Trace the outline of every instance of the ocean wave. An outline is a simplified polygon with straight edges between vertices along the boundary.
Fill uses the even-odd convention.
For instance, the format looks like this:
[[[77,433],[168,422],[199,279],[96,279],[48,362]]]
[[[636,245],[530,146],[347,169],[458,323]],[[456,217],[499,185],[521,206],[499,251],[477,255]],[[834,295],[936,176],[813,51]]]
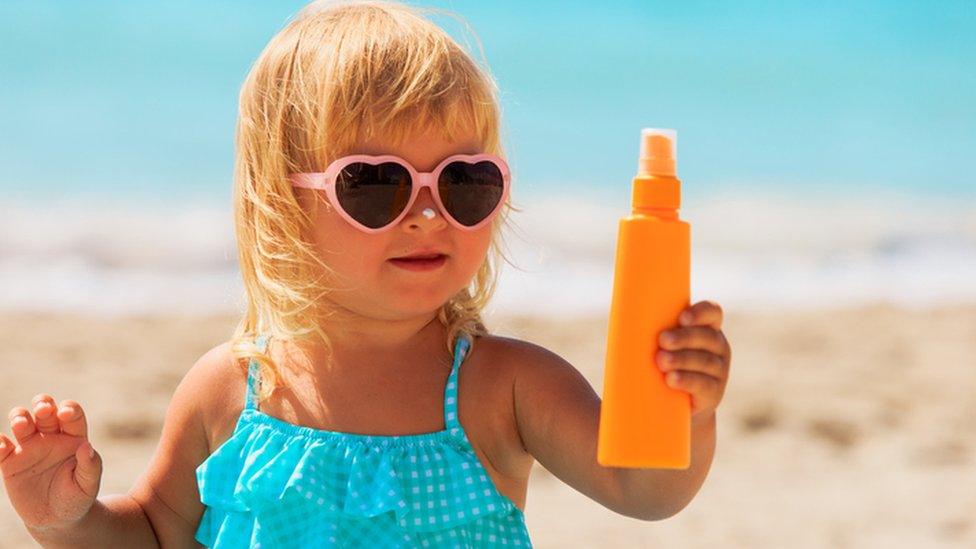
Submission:
[[[976,301],[976,205],[965,201],[901,196],[845,196],[842,200],[756,193],[716,193],[704,199],[686,198],[680,216],[692,225],[692,301],[714,299],[727,308],[741,310],[789,308],[827,309],[879,302],[917,306]],[[80,199],[46,203],[6,202],[0,206],[0,310],[86,312],[96,314],[138,314],[157,313],[208,314],[241,311],[243,301],[230,208],[208,203],[141,202],[108,204]],[[603,193],[581,193],[562,198],[529,193],[516,198],[512,222],[504,234],[503,249],[515,265],[503,264],[500,282],[487,314],[606,314],[609,308],[618,220],[628,213],[626,201],[612,201]]]

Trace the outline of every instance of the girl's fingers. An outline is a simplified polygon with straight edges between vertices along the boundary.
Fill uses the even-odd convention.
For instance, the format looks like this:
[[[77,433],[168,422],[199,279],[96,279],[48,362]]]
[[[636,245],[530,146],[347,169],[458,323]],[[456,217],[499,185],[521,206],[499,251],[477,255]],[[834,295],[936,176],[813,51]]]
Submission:
[[[4,434],[0,433],[0,464],[2,464],[5,459],[14,452],[15,448],[15,444]]]
[[[8,416],[13,434],[19,444],[22,445],[34,435],[37,431],[33,420],[29,411],[21,405],[12,409]]]
[[[57,414],[57,405],[52,396],[43,393],[35,396],[32,400],[34,407],[34,419],[37,430],[42,433],[51,434],[59,433],[61,429]]]
[[[721,357],[709,352],[694,350],[683,350],[681,351],[658,351],[657,366],[663,372],[669,372],[678,370],[699,372],[720,379],[724,376],[724,362]]]
[[[720,355],[725,355],[729,344],[721,331],[708,327],[693,326],[683,328],[664,330],[659,337],[659,344],[661,348],[667,350],[696,349],[708,351]]]
[[[698,397],[717,402],[721,399],[723,391],[721,382],[713,377],[697,372],[682,371],[680,372],[669,372],[666,376],[666,381],[670,387],[688,392]]]
[[[705,300],[697,303],[685,309],[679,317],[679,323],[683,326],[690,326],[695,325],[704,326],[708,326],[720,331],[723,320],[724,314],[719,304],[713,301]]]
[[[86,415],[80,404],[75,401],[70,399],[62,400],[58,411],[58,418],[60,421],[60,429],[63,433],[87,439],[87,420]]]
[[[98,494],[102,469],[102,462],[100,454],[94,450],[89,442],[85,442],[80,445],[75,454],[77,465],[74,472],[75,480],[82,491],[90,497],[95,498]]]

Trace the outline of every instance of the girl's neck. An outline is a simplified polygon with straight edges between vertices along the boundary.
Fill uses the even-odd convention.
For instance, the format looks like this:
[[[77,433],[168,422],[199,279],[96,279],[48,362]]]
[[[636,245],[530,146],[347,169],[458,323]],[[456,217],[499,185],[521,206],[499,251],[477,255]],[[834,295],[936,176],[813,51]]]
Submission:
[[[333,352],[331,361],[322,344],[316,341],[303,345],[301,351],[309,365],[314,365],[318,368],[324,367],[334,372],[340,372],[348,368],[354,369],[363,374],[363,368],[387,369],[387,364],[401,362],[404,358],[419,356],[443,348],[447,331],[434,312],[433,316],[397,321],[358,318],[354,320],[337,321],[335,315],[330,322],[324,323],[323,330],[329,337]]]

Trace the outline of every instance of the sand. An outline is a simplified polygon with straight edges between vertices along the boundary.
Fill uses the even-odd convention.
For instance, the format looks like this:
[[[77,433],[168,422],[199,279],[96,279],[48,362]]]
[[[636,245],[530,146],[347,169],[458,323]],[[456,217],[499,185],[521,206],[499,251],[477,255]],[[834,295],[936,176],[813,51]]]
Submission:
[[[976,547],[976,307],[907,310],[880,306],[835,312],[727,313],[725,331],[733,347],[731,378],[718,413],[718,446],[709,476],[693,502],[679,514],[665,521],[645,522],[615,514],[572,489],[536,463],[525,508],[529,530],[536,547],[826,548]],[[27,404],[38,391],[81,401],[89,412],[92,441],[105,460],[102,494],[125,492],[145,467],[155,447],[167,403],[183,372],[207,349],[226,338],[235,323],[233,317],[173,317],[113,319],[7,313],[0,316],[0,361],[4,374],[0,390],[0,409]],[[551,349],[578,367],[600,393],[606,323],[604,318],[491,317],[487,323],[497,333],[527,339]],[[4,495],[0,499],[0,547],[35,547]],[[10,435],[9,422],[1,430]]]

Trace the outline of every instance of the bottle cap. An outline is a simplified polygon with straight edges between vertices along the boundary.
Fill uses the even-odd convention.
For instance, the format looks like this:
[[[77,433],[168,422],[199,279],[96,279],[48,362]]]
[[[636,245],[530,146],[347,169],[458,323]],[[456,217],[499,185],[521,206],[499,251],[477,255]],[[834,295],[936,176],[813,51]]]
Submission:
[[[632,204],[635,209],[680,209],[680,183],[675,174],[676,144],[676,133],[675,129],[645,128],[641,132],[641,141],[638,173],[633,180]]]
[[[675,129],[653,128],[644,128],[641,132],[641,142],[638,175],[665,176],[675,176],[676,149],[676,133]]]

